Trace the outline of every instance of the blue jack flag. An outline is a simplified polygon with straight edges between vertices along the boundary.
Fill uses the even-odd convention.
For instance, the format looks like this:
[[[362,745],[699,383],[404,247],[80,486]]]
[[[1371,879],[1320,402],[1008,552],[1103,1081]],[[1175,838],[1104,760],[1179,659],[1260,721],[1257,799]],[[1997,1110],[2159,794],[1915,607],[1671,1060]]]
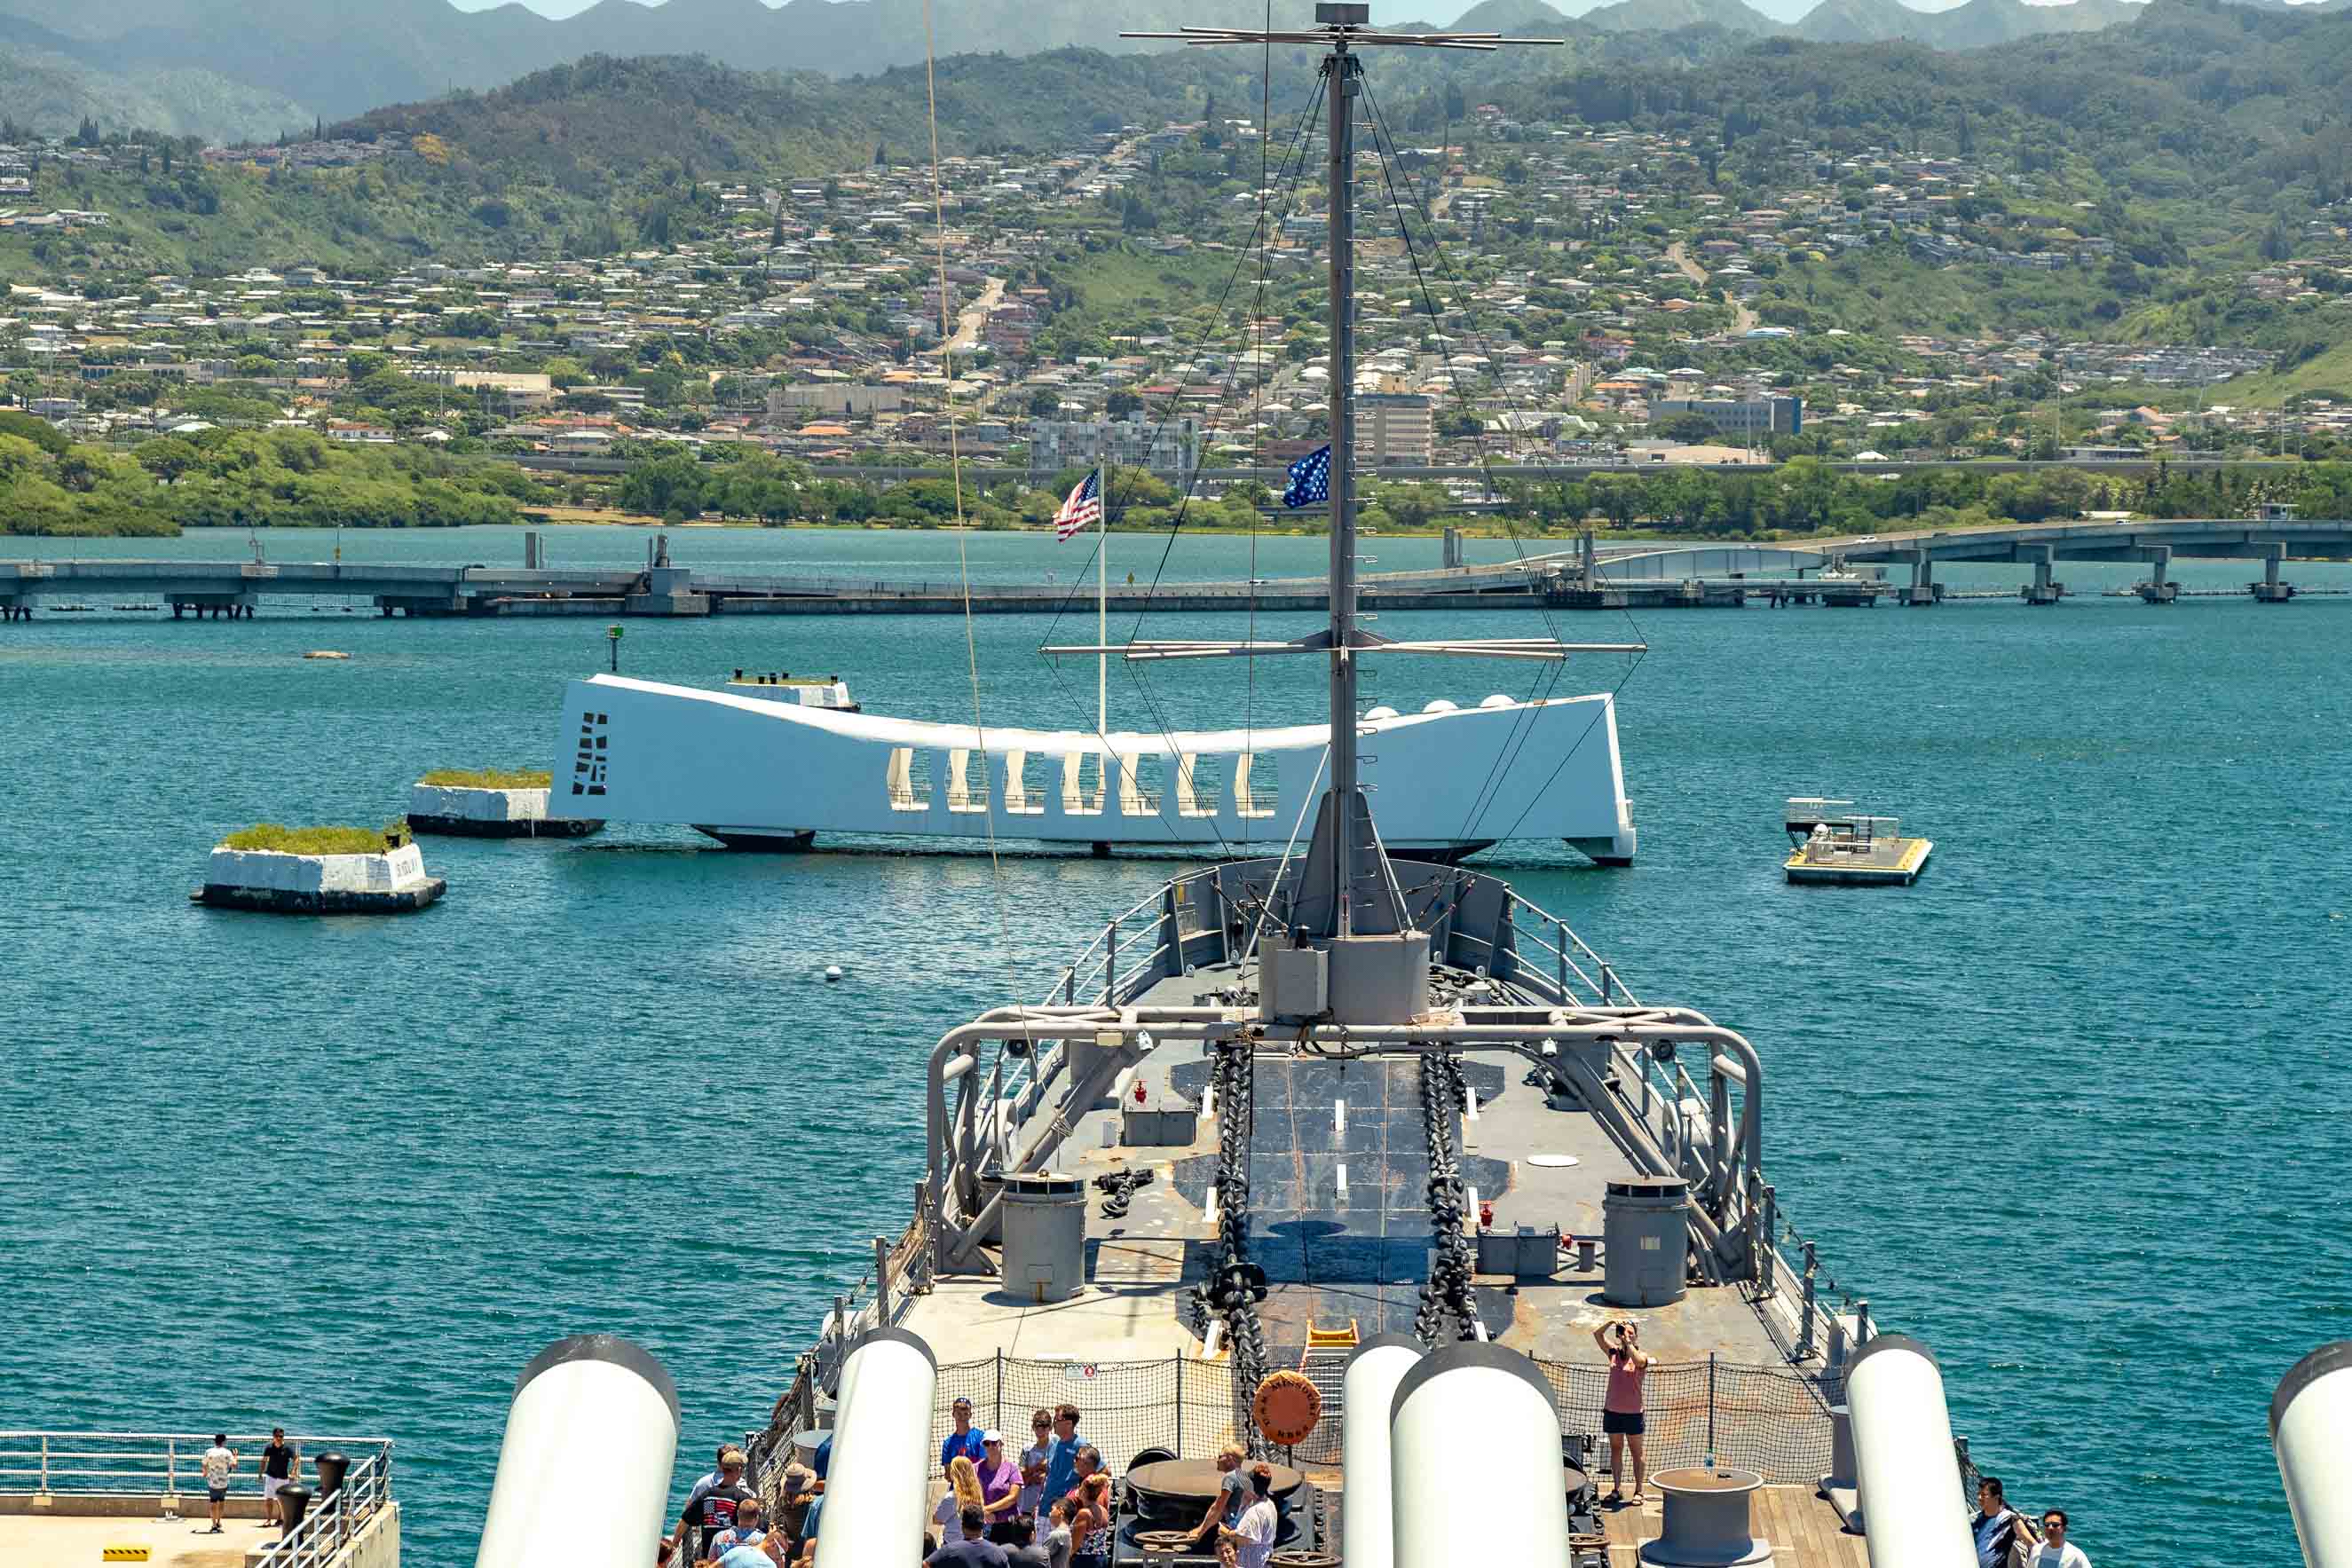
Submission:
[[[1317,451],[1291,465],[1287,470],[1289,483],[1282,497],[1283,506],[1293,509],[1328,502],[1331,447],[1328,444]]]

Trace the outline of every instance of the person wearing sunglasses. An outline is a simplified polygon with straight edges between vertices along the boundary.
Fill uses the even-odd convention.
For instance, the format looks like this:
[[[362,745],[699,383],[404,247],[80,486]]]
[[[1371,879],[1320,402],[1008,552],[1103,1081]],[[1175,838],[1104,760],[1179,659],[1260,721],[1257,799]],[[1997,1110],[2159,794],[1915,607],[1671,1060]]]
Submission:
[[[2063,1509],[2045,1510],[2042,1519],[2042,1539],[2030,1558],[2032,1568],[2091,1568],[2090,1561],[2083,1550],[2067,1539],[2068,1517]]]

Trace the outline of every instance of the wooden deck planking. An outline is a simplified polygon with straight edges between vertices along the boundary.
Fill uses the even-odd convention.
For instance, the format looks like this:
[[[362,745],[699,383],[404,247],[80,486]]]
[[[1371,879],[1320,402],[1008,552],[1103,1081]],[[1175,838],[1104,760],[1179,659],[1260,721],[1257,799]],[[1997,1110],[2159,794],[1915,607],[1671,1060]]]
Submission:
[[[1810,1488],[1800,1486],[1766,1486],[1754,1494],[1751,1503],[1751,1528],[1755,1534],[1773,1546],[1780,1568],[1868,1568],[1863,1537],[1844,1534],[1834,1511]],[[1642,1505],[1603,1511],[1602,1520],[1608,1539],[1612,1568],[1639,1568],[1639,1548],[1662,1533],[1662,1500],[1654,1490],[1644,1494]]]

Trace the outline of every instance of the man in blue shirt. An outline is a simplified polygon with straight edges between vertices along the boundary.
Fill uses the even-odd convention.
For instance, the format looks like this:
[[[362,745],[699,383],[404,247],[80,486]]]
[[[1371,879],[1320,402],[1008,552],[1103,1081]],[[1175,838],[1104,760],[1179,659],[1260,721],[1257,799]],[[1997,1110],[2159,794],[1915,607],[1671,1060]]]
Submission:
[[[940,1469],[943,1473],[956,1457],[971,1458],[976,1468],[984,1458],[982,1434],[974,1428],[972,1422],[973,1408],[971,1400],[959,1396],[952,1404],[953,1430],[942,1440],[940,1462]]]
[[[1067,1494],[1076,1483],[1076,1454],[1079,1445],[1075,1429],[1082,1413],[1075,1405],[1064,1403],[1055,1412],[1054,1436],[1047,1447],[1046,1469],[1041,1513]]]

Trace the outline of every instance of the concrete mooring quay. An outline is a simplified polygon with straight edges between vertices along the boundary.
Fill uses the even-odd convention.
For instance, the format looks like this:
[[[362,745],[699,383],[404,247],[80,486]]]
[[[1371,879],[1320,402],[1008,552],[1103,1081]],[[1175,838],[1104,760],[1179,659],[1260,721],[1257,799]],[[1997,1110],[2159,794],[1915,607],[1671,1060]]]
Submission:
[[[1939,561],[2015,562],[2032,573],[2016,595],[2029,604],[2056,604],[2067,592],[2051,569],[2059,559],[2146,562],[2149,578],[2134,591],[2151,603],[2171,603],[2182,591],[2167,575],[2176,557],[2258,560],[2263,574],[2246,590],[2258,602],[2286,603],[2300,591],[2281,572],[2289,558],[2352,557],[2352,521],[2294,518],[2291,507],[2268,507],[2258,518],[2063,523],[1867,536],[1783,545],[1598,545],[1589,534],[1572,550],[1470,566],[1450,529],[1440,568],[1368,574],[1360,580],[1367,611],[1670,608],[1810,603],[1866,607],[1885,597],[1924,608],[1948,597],[1934,573]],[[714,572],[671,563],[666,538],[651,540],[643,568],[544,566],[537,531],[524,531],[522,567],[113,559],[0,561],[0,621],[29,619],[35,605],[79,610],[168,606],[175,617],[247,619],[265,598],[367,601],[387,616],[575,615],[594,617],[740,614],[962,613],[968,602],[961,583]],[[1122,612],[1327,612],[1320,579],[1114,584],[1108,607]],[[976,614],[1045,614],[1089,605],[1092,584],[972,583],[968,606]],[[1887,581],[1888,568],[1909,568],[1907,586]]]

